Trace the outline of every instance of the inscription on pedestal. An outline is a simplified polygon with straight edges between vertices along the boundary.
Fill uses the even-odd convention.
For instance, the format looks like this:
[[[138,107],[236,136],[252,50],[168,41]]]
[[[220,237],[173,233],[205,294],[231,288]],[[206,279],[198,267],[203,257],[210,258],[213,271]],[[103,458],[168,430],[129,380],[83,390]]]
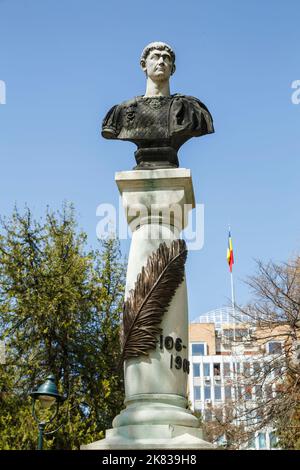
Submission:
[[[160,348],[163,352],[164,349],[171,351],[175,350],[177,354],[170,353],[170,369],[174,368],[177,370],[181,370],[189,375],[190,367],[190,363],[187,358],[182,358],[179,354],[183,349],[187,349],[187,345],[181,344],[183,343],[182,339],[178,337],[174,339],[172,336],[168,336],[160,335],[160,341],[159,339]]]

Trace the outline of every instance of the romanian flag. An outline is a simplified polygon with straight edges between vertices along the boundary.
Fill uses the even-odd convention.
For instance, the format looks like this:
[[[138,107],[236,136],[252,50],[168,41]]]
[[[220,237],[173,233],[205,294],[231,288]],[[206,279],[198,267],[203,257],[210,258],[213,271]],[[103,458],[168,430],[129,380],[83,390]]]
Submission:
[[[234,263],[233,249],[232,245],[231,234],[229,230],[228,240],[227,257],[227,261],[229,265],[230,271],[231,273],[232,271],[232,266]]]

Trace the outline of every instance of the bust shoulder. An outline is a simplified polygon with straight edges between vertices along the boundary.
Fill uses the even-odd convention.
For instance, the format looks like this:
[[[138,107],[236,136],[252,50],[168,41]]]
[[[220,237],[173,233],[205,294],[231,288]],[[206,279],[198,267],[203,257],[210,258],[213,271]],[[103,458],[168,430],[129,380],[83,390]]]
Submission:
[[[133,97],[133,98],[126,100],[122,102],[118,105],[119,108],[124,109],[129,107],[136,106],[137,104],[137,97]]]
[[[204,103],[198,98],[190,95],[186,95],[177,93],[178,94],[171,95],[175,98],[178,98],[183,100],[194,106],[199,106],[207,111],[208,111],[208,109]]]

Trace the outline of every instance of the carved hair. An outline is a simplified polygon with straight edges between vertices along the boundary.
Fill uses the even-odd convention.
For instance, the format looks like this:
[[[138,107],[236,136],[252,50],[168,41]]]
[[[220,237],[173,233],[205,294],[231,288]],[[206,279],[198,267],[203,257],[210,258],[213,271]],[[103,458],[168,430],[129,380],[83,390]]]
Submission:
[[[175,71],[175,54],[171,47],[167,44],[162,42],[153,42],[149,44],[143,49],[143,51],[140,59],[140,63],[141,67],[145,67],[147,57],[151,51],[156,49],[159,50],[166,50],[171,56],[173,66],[172,69],[172,75]]]

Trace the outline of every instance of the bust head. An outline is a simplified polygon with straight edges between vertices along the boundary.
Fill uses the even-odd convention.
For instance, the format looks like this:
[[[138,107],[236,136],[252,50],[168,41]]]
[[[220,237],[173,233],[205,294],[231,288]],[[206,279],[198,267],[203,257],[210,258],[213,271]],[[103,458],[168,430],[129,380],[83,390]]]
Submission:
[[[147,77],[150,77],[154,81],[159,82],[168,80],[175,71],[175,54],[171,47],[167,44],[162,42],[152,42],[145,47],[143,51],[141,56],[140,63],[142,70],[146,73]]]

